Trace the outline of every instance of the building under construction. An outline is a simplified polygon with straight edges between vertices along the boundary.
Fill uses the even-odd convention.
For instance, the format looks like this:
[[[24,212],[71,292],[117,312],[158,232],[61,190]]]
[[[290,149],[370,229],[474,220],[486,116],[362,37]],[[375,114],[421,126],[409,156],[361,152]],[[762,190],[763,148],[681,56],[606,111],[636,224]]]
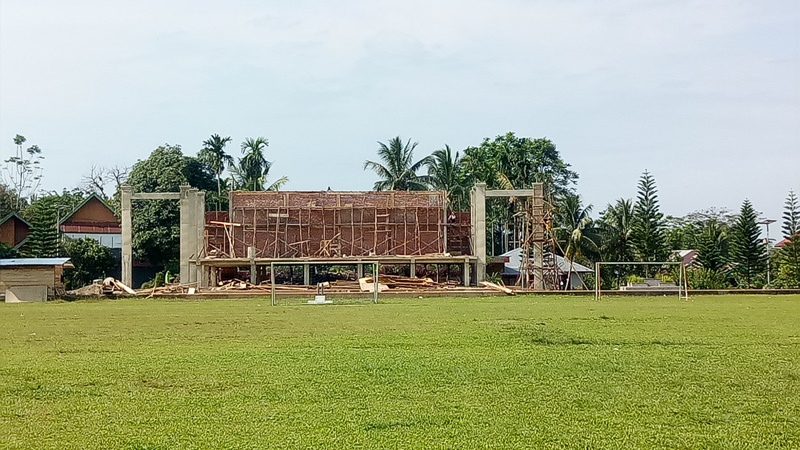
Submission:
[[[216,286],[234,267],[248,271],[251,282],[257,283],[271,278],[266,268],[283,265],[302,266],[304,285],[311,284],[310,270],[315,266],[353,266],[358,277],[364,276],[364,268],[374,263],[401,267],[413,278],[419,267],[433,266],[457,273],[459,283],[468,286],[485,278],[487,265],[494,261],[486,256],[486,198],[511,197],[519,202],[516,230],[523,253],[520,287],[540,289],[553,288],[548,280],[551,269],[545,251],[547,225],[541,184],[525,190],[489,190],[481,183],[471,190],[471,208],[470,213],[454,213],[447,210],[446,193],[434,191],[411,192],[401,191],[373,192],[301,192],[295,191],[231,192],[228,212],[205,212],[202,192],[186,187],[168,197],[179,200],[181,205],[181,282],[193,283],[201,287]],[[166,194],[137,194],[123,188],[123,270],[130,253],[130,231],[125,232],[126,220],[130,220],[130,199],[163,199]]]

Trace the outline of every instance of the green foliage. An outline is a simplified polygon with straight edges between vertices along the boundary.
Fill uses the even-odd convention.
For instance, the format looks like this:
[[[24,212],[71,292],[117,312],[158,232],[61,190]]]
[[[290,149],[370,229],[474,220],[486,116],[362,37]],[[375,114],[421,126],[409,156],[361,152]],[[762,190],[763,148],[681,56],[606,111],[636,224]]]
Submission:
[[[147,159],[136,163],[129,174],[128,183],[135,192],[178,192],[181,185],[187,184],[202,190],[216,190],[214,177],[205,165],[195,158],[183,156],[180,146],[166,144],[153,151]],[[137,257],[154,265],[162,265],[179,257],[179,207],[178,202],[170,200],[133,201],[132,225],[134,253]]]
[[[689,269],[687,271],[688,284],[690,289],[724,289],[731,288],[726,275],[721,271],[703,267],[699,267],[701,268]]]
[[[230,167],[235,185],[235,189],[250,191],[279,190],[289,179],[285,177],[281,177],[270,185],[266,185],[269,172],[273,163],[267,160],[265,154],[266,148],[269,144],[267,139],[263,137],[256,138],[247,138],[241,145],[241,149],[244,155],[239,160],[238,166],[234,165]]]
[[[426,180],[431,189],[445,191],[448,197],[448,208],[452,211],[468,211],[470,206],[469,203],[469,190],[471,186],[468,179],[461,169],[461,159],[458,151],[453,155],[452,150],[446,145],[444,149],[435,150],[427,161],[428,173]]]
[[[640,283],[644,282],[644,278],[641,276],[634,274],[630,274],[625,277],[626,282],[630,284],[633,284]]]
[[[61,254],[59,246],[59,234],[57,226],[57,222],[65,217],[70,213],[84,200],[83,193],[77,190],[65,191],[61,193],[49,193],[34,199],[30,205],[21,214],[32,226],[28,239],[21,249],[21,253],[27,257],[55,257]]]
[[[715,219],[711,219],[699,227],[699,232],[696,236],[695,247],[698,252],[697,262],[705,268],[713,272],[720,272],[727,266],[729,258],[729,240],[730,228],[723,222],[719,222]]]
[[[546,196],[559,197],[571,192],[579,174],[569,169],[570,165],[563,161],[554,143],[546,138],[533,139],[525,137],[517,137],[514,133],[510,132],[491,140],[487,137],[478,147],[470,147],[465,150],[462,168],[466,179],[471,181],[470,185],[476,182],[486,182],[489,188],[509,189],[514,188],[519,189],[530,188],[533,183],[544,183]]]
[[[11,213],[19,211],[16,208],[17,196],[13,189],[8,186],[4,183],[0,181],[0,218],[5,217]],[[23,207],[25,206],[23,203]]]
[[[791,190],[784,205],[783,221],[781,229],[784,237],[787,241],[780,249],[778,253],[779,270],[776,282],[782,287],[789,288],[800,288],[800,205],[796,194]]]
[[[95,279],[99,278],[103,278],[117,267],[118,263],[112,252],[109,248],[102,245],[95,239],[87,238],[89,239],[67,239],[64,243],[64,248],[65,256],[70,257],[71,261],[75,268],[65,271],[65,280],[67,289],[75,289],[90,283]]]
[[[19,257],[19,253],[18,250],[4,243],[0,242],[0,259],[15,258]]]
[[[660,212],[659,207],[655,180],[649,172],[645,171],[640,179],[639,184],[637,200],[634,204],[630,240],[637,257],[641,261],[664,261],[668,255],[665,237],[665,226],[664,215]]]
[[[401,138],[398,136],[389,140],[388,145],[379,141],[378,155],[380,162],[368,160],[364,163],[363,170],[373,170],[380,179],[374,183],[373,190],[380,191],[398,190],[403,191],[416,191],[427,190],[427,179],[419,176],[416,172],[433,161],[430,156],[414,162],[413,153],[417,146],[417,142],[412,143],[410,139],[404,144]]]
[[[201,163],[205,164],[212,173],[216,176],[217,182],[217,189],[216,193],[207,193],[207,197],[214,197],[212,198],[207,198],[207,204],[217,211],[226,211],[228,207],[227,188],[223,189],[224,183],[222,179],[222,174],[226,168],[234,164],[233,156],[228,155],[225,151],[225,146],[231,141],[231,137],[222,137],[218,134],[214,134],[208,139],[203,142],[203,146],[198,153],[197,158]]]
[[[563,196],[558,205],[554,219],[554,228],[561,248],[565,257],[571,261],[582,263],[598,260],[600,255],[601,236],[591,217],[592,205],[584,207],[578,194],[567,193]]]
[[[733,266],[733,272],[738,286],[745,288],[761,287],[767,263],[767,250],[761,238],[761,233],[757,220],[757,215],[749,200],[744,200],[740,214],[733,227],[730,252],[731,262]]]
[[[601,256],[603,261],[613,261],[622,262],[635,260],[631,237],[633,222],[633,205],[631,200],[619,198],[614,205],[609,204],[606,209],[601,215],[598,225],[601,237]],[[619,286],[620,282],[629,272],[630,266],[612,265],[608,269],[614,276],[615,286]],[[604,275],[603,279],[610,279]]]

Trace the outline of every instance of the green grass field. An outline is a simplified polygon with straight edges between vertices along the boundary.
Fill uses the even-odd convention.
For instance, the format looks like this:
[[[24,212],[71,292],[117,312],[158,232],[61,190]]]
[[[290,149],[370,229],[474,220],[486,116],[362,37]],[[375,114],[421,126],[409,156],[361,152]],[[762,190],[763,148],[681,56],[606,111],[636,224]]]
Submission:
[[[607,448],[611,449],[658,448],[737,449],[800,448],[800,296],[706,296],[682,303],[673,297],[631,298],[534,297],[384,300],[381,304],[270,307],[268,299],[186,301],[182,300],[128,300],[35,304],[0,304],[0,448],[20,449],[397,448]]]

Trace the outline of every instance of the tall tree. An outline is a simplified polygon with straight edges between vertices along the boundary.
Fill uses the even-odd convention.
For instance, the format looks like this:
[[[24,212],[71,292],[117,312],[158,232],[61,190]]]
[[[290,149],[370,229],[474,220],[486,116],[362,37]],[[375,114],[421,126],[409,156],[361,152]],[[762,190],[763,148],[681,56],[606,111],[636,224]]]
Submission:
[[[631,243],[631,237],[633,222],[633,202],[629,199],[620,198],[613,205],[609,204],[601,216],[598,224],[601,236],[601,260],[621,262],[635,260],[633,247]],[[607,271],[611,271],[616,281],[616,286],[619,286],[623,278],[629,274],[629,267],[618,265],[611,265]],[[611,280],[605,277],[606,287],[612,287]]]
[[[412,143],[410,139],[404,144],[401,138],[398,136],[389,140],[388,145],[380,142],[378,152],[380,162],[368,160],[364,163],[363,170],[374,170],[380,179],[374,183],[373,189],[377,191],[387,191],[391,190],[412,191],[427,190],[427,178],[421,177],[416,173],[423,167],[428,164],[431,158],[426,157],[414,162],[413,153],[417,146],[417,142]]]
[[[447,193],[448,207],[453,211],[465,211],[469,209],[468,190],[467,183],[460,169],[461,161],[458,150],[454,154],[449,146],[445,144],[445,148],[436,150],[431,155],[427,162],[428,173],[427,180],[431,189],[444,191]]]
[[[631,232],[631,242],[637,257],[642,261],[664,261],[668,254],[665,237],[665,225],[664,216],[660,211],[655,180],[649,172],[645,171],[640,178],[639,183],[637,200],[633,209],[633,218]]]
[[[187,184],[205,191],[214,190],[214,178],[205,164],[200,163],[196,158],[184,156],[180,146],[166,144],[153,151],[147,159],[137,162],[131,170],[127,183],[137,192],[178,192],[181,185]],[[150,200],[146,201],[134,201],[132,218],[133,246],[136,257],[157,266],[164,265],[178,260],[179,254],[179,206],[177,202],[168,200]]]
[[[470,147],[465,150],[463,168],[467,178],[473,181],[486,182],[490,188],[507,188],[512,187],[517,189],[530,188],[533,183],[544,183],[546,195],[558,197],[566,194],[572,190],[579,175],[570,169],[570,165],[563,161],[554,143],[546,138],[533,139],[525,137],[517,137],[512,131],[491,140],[487,138],[477,147]]]
[[[32,226],[28,239],[21,249],[22,254],[29,257],[53,257],[62,255],[59,239],[60,235],[57,224],[61,220],[83,201],[84,197],[83,193],[78,189],[71,191],[64,190],[60,193],[53,192],[38,196],[31,204],[22,211],[22,215]]]
[[[778,279],[781,286],[787,288],[800,288],[800,203],[796,194],[791,190],[785,202],[784,207],[782,227],[783,236],[786,241],[780,249],[778,256],[778,260],[780,264]]]
[[[27,141],[24,136],[18,134],[14,137],[14,141],[16,148],[15,155],[4,161],[7,162],[6,169],[11,181],[12,190],[16,195],[15,203],[14,207],[15,211],[20,211],[23,207],[28,196],[35,193],[38,189],[42,178],[42,169],[41,162],[44,158],[42,151],[37,145],[30,146],[25,150],[23,150],[23,144]]]
[[[697,261],[705,269],[716,272],[722,272],[728,264],[729,240],[729,228],[724,222],[720,222],[715,219],[710,219],[699,226],[699,230],[696,236],[695,244],[698,254]]]
[[[217,179],[217,196],[216,203],[218,211],[222,209],[221,201],[222,197],[222,174],[226,168],[232,165],[234,161],[232,156],[228,155],[225,151],[225,146],[231,141],[231,137],[222,137],[217,134],[213,134],[210,138],[204,141],[201,149],[198,153],[198,160],[208,165],[208,166],[215,175]]]
[[[285,184],[289,180],[285,176],[280,178],[271,184],[267,185],[267,179],[273,163],[267,160],[265,154],[266,148],[269,144],[267,139],[262,137],[256,138],[247,138],[241,145],[243,155],[239,160],[238,166],[232,166],[231,170],[234,180],[237,189],[252,191],[277,190]]]
[[[601,240],[600,234],[591,217],[592,205],[583,206],[579,194],[567,194],[560,202],[555,217],[555,227],[564,255],[570,262],[570,271],[572,271],[574,262],[584,263],[599,260]]]
[[[757,214],[749,200],[745,200],[742,205],[739,216],[733,227],[730,252],[731,261],[738,286],[747,288],[756,287],[760,282],[767,264],[767,250],[761,237],[761,233],[757,220]]]

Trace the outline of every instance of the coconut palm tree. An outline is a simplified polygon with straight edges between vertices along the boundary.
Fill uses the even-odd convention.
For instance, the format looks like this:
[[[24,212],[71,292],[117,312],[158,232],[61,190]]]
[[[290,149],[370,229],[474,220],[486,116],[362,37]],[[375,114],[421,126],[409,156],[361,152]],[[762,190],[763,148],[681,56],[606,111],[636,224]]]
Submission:
[[[576,259],[584,260],[598,259],[600,252],[600,234],[591,217],[592,205],[583,206],[579,194],[566,194],[561,201],[555,214],[556,232],[558,238],[563,249],[564,257],[571,261],[568,273],[568,280]]]
[[[465,210],[469,207],[467,197],[467,182],[461,170],[461,159],[457,150],[454,156],[450,147],[446,144],[444,149],[435,150],[431,155],[426,165],[428,170],[427,180],[430,187],[435,190],[445,191],[447,194],[448,205],[451,211],[461,211]]]
[[[402,139],[398,136],[389,140],[388,145],[378,141],[379,146],[378,153],[381,162],[367,160],[364,164],[364,170],[371,169],[382,179],[376,181],[373,188],[377,191],[396,190],[405,190],[409,191],[420,190],[427,190],[427,177],[418,175],[417,171],[428,163],[431,157],[426,157],[413,163],[413,152],[418,143],[411,143],[410,138],[404,145]]]
[[[208,139],[203,142],[203,146],[198,153],[198,159],[209,167],[216,177],[218,186],[217,210],[221,209],[220,200],[222,196],[221,192],[222,180],[221,175],[225,168],[231,166],[234,161],[232,156],[228,155],[225,151],[225,147],[231,140],[230,136],[223,138],[219,134],[214,134]]]
[[[633,226],[633,218],[634,210],[632,200],[619,198],[614,205],[608,205],[606,209],[601,215],[599,222],[599,226],[602,239],[601,253],[603,261],[634,261],[635,259],[633,247],[630,240]],[[620,266],[614,266],[618,284],[624,275],[626,275],[624,267]]]
[[[268,144],[268,139],[261,137],[256,138],[248,138],[240,145],[244,156],[240,158],[238,166],[232,166],[231,170],[235,184],[239,189],[252,191],[277,190],[285,184],[289,179],[284,176],[266,187],[266,181],[273,163],[267,160],[265,156],[265,151]]]

